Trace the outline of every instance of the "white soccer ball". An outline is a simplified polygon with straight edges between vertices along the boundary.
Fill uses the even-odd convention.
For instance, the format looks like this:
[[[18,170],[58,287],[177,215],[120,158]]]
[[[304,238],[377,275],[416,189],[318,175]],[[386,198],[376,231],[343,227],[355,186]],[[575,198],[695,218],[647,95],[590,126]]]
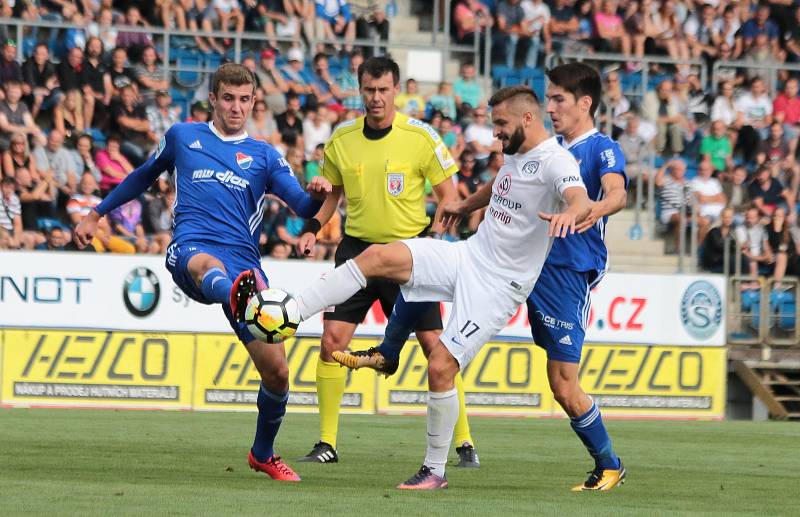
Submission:
[[[299,308],[295,299],[281,289],[270,288],[259,292],[250,299],[245,311],[245,321],[249,330],[256,339],[270,343],[279,343],[295,334],[300,322]]]

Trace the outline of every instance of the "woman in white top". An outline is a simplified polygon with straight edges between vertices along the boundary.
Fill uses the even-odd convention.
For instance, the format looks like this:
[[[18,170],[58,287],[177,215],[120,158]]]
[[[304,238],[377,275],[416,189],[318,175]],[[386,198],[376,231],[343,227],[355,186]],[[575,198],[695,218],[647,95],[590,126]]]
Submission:
[[[733,100],[734,87],[732,81],[725,81],[720,84],[720,88],[717,96],[713,104],[711,112],[711,120],[720,120],[727,126],[732,126],[737,120],[737,111]]]

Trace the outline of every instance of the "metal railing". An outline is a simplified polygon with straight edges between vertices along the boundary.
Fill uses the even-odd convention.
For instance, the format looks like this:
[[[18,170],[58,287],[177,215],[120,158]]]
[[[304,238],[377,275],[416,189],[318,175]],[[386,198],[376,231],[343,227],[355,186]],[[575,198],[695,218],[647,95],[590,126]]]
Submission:
[[[778,281],[773,278],[763,279],[758,277],[745,275],[733,275],[728,278],[727,318],[728,342],[732,345],[761,345],[763,358],[768,360],[772,347],[800,347],[800,304],[797,303],[800,296],[800,280],[786,277]]]

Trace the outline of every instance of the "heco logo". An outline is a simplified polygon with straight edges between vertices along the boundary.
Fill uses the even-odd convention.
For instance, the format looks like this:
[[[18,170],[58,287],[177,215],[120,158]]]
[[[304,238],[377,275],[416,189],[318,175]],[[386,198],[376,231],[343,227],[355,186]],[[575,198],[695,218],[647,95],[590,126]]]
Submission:
[[[192,180],[202,182],[217,180],[224,185],[236,187],[242,189],[249,187],[249,181],[235,174],[230,169],[220,173],[210,169],[199,169],[192,172]]]

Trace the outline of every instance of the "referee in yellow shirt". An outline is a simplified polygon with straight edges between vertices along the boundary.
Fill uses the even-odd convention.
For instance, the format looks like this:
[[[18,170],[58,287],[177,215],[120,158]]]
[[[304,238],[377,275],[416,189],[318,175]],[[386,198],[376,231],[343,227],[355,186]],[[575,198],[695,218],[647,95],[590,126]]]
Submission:
[[[308,221],[302,233],[315,234],[336,211],[341,195],[345,195],[347,206],[345,234],[336,252],[335,261],[337,266],[358,255],[372,243],[387,243],[424,234],[431,222],[425,211],[425,180],[430,180],[440,206],[458,196],[452,177],[458,169],[448,150],[435,130],[425,123],[396,112],[394,102],[399,90],[399,67],[387,57],[372,57],[358,68],[358,78],[366,115],[339,125],[325,148],[322,175],[332,183],[333,190],[315,218]],[[328,463],[339,462],[336,448],[340,405],[345,388],[347,370],[334,361],[331,354],[346,349],[357,327],[375,301],[379,300],[384,313],[389,317],[400,288],[389,282],[371,280],[365,288],[324,316],[324,325],[316,376],[320,421],[320,440],[301,461]],[[459,375],[457,382],[461,412],[455,431],[461,466],[479,466],[466,417],[462,382]],[[433,304],[417,325],[416,335],[426,353],[437,340],[443,326],[438,304]],[[431,228],[434,233],[441,229],[438,214]],[[298,246],[303,247],[305,235]]]

